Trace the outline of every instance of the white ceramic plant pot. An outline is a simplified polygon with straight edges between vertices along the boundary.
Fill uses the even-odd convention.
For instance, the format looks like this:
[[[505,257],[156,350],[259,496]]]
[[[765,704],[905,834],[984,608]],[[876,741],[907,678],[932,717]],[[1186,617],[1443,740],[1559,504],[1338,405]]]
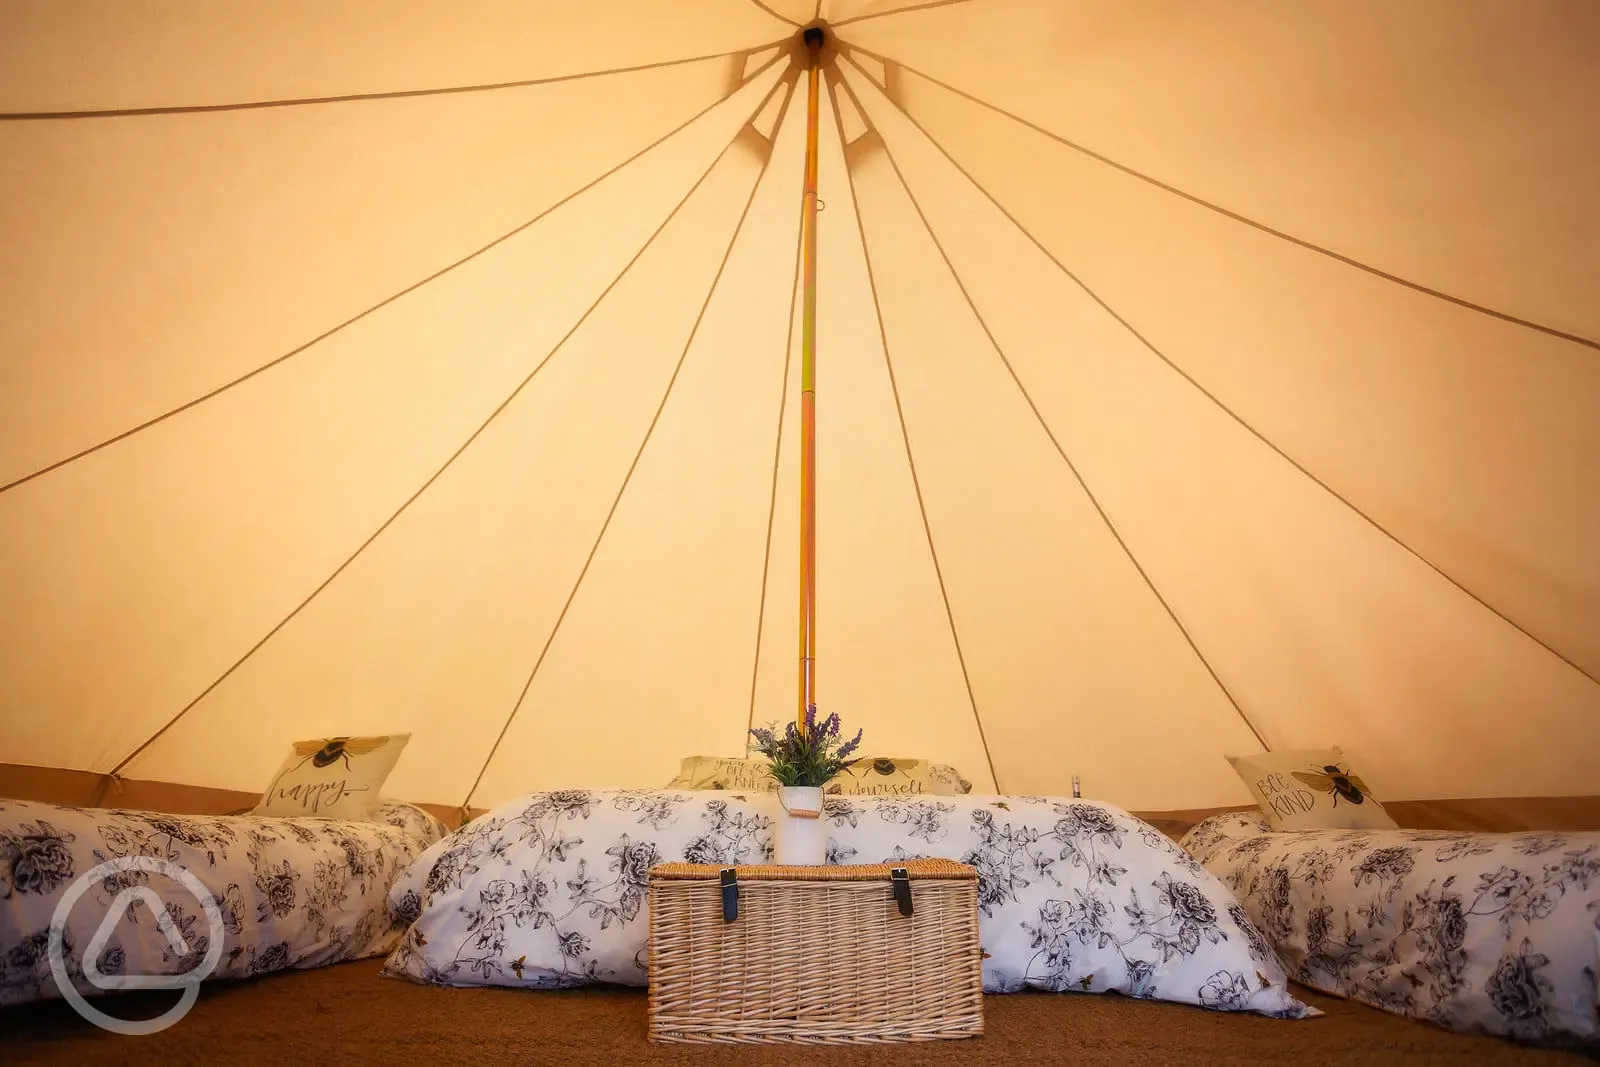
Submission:
[[[781,786],[777,791],[782,810],[777,818],[774,829],[774,863],[782,865],[822,865],[826,863],[827,834],[825,821],[821,817],[823,798],[823,787]]]

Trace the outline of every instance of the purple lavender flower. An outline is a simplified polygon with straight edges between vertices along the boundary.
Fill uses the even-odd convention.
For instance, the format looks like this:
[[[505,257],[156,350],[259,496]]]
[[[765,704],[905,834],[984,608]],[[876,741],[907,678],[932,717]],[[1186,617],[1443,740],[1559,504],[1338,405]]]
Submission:
[[[752,747],[770,760],[770,772],[781,785],[822,786],[855,761],[848,758],[860,747],[863,731],[859,730],[853,740],[839,745],[842,726],[839,714],[833,713],[818,723],[816,709],[813,705],[797,721],[789,720],[780,736],[775,723],[765,729],[751,729]]]
[[[858,733],[852,740],[841,745],[837,751],[837,757],[844,760],[857,750],[861,742],[864,730],[858,729]]]

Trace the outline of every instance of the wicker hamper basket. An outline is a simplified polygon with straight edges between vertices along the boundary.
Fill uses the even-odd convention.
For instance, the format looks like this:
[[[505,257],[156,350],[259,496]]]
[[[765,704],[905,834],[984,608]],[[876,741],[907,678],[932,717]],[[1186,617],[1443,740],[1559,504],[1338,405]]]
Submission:
[[[976,870],[948,860],[921,860],[903,864],[802,867],[669,864],[651,868],[649,880],[649,1039],[682,1042],[854,1044],[975,1037],[984,1033]]]

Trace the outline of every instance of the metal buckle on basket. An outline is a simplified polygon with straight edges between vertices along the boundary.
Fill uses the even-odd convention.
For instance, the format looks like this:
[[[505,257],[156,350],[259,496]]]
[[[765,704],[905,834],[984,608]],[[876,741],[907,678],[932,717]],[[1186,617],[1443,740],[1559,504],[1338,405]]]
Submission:
[[[908,870],[904,867],[891,869],[891,885],[901,916],[908,917],[913,916],[913,907],[910,888]]]
[[[721,869],[720,877],[723,919],[727,922],[735,921],[738,916],[738,897],[737,874],[734,868]]]

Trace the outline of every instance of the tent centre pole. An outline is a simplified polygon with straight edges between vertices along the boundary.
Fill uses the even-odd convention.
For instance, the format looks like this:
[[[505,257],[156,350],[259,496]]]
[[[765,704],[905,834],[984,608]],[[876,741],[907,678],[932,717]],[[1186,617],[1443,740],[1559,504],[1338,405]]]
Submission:
[[[804,199],[802,222],[803,295],[801,367],[801,519],[799,703],[796,726],[804,732],[807,711],[815,709],[816,585],[816,510],[815,369],[816,352],[818,171],[819,93],[820,67],[823,32],[818,26],[805,29],[803,37],[809,55]]]

